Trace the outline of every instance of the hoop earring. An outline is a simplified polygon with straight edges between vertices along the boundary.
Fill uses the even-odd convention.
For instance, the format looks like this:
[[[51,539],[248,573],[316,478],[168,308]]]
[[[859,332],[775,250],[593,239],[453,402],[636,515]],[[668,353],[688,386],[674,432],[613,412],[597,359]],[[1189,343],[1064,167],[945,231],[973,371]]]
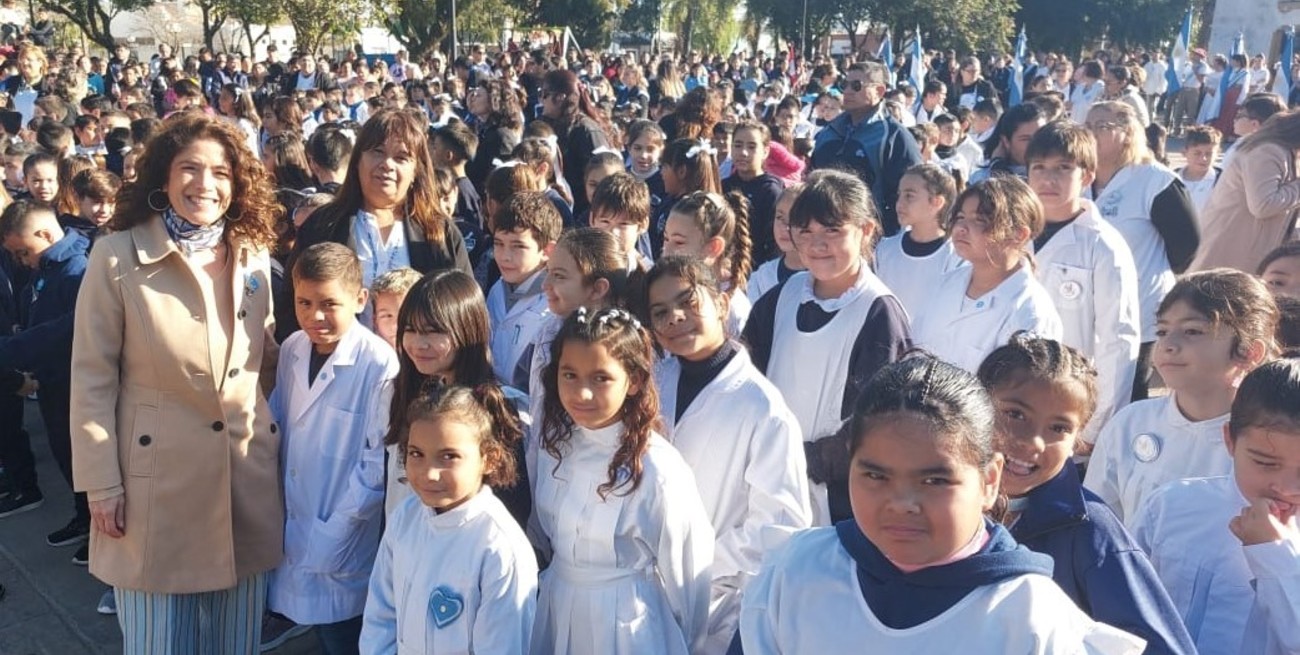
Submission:
[[[166,193],[159,189],[150,190],[146,200],[148,206],[153,210],[161,213],[171,208],[169,200],[165,198]],[[156,206],[153,199],[156,193],[163,193],[164,195],[165,201],[161,207]]]

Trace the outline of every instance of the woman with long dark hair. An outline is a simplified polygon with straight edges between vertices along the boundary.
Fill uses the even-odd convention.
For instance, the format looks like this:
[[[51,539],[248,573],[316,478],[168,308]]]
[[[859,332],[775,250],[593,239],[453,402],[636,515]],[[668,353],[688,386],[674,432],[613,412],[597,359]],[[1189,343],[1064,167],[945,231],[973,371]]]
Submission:
[[[583,176],[588,162],[597,148],[618,148],[616,132],[608,122],[596,109],[587,90],[582,86],[574,73],[566,70],[552,70],[544,77],[542,91],[542,117],[555,131],[561,153],[564,176],[574,196],[573,212],[576,216],[588,208],[589,200],[586,196]]]
[[[466,166],[466,175],[481,193],[487,177],[493,168],[493,160],[507,160],[522,138],[522,115],[518,95],[504,79],[488,78],[469,91],[466,97],[466,107],[478,125],[478,145],[474,155]]]

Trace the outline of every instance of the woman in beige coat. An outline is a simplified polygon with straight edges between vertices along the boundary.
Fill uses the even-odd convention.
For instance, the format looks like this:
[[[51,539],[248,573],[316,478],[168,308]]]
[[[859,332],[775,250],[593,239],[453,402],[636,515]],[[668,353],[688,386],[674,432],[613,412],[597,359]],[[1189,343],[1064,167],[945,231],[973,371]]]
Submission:
[[[114,587],[126,653],[257,653],[267,573],[282,557],[283,506],[278,467],[278,434],[259,383],[273,381],[275,355],[268,251],[278,210],[267,175],[237,128],[194,111],[171,116],[148,144],[137,165],[139,180],[123,189],[113,222],[116,232],[96,242],[78,299],[73,352],[72,423],[75,486],[88,495],[92,517],[90,571]]]
[[[1256,132],[1243,139],[1219,178],[1201,215],[1202,246],[1191,268],[1197,271],[1225,266],[1253,274],[1265,255],[1291,238],[1300,204],[1300,181],[1297,177],[1296,155],[1300,148],[1300,110],[1275,114]]]

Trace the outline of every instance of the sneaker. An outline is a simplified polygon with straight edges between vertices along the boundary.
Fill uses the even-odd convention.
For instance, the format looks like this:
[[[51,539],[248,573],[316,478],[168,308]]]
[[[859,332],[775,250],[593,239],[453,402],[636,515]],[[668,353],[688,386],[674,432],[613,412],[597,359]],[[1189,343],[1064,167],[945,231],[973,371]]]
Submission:
[[[99,614],[104,615],[117,615],[117,610],[116,601],[114,592],[111,588],[104,592],[99,601],[96,609]]]
[[[38,490],[34,491],[13,493],[0,500],[0,519],[10,516],[37,509],[43,504],[44,499],[42,493]]]
[[[266,652],[276,649],[292,639],[306,633],[310,630],[310,626],[299,625],[280,615],[269,611],[264,614],[262,624],[261,642],[259,652]]]
[[[83,542],[88,540],[89,532],[89,523],[74,518],[64,527],[49,534],[46,539],[48,546],[57,547],[67,546]]]
[[[71,560],[74,565],[83,566],[87,566],[89,561],[88,548],[88,542],[82,544],[75,553]]]

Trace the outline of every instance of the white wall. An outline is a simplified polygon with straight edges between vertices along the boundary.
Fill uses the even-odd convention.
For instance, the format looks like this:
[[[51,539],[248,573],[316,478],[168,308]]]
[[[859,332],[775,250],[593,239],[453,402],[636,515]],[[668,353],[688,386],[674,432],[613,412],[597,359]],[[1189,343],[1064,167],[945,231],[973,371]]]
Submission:
[[[1239,32],[1244,35],[1245,47],[1248,54],[1263,52],[1273,60],[1277,55],[1271,50],[1276,32],[1285,25],[1300,25],[1300,2],[1284,0],[1217,0],[1215,13],[1211,27],[1209,49],[1211,56],[1216,53],[1230,54],[1235,37]]]

